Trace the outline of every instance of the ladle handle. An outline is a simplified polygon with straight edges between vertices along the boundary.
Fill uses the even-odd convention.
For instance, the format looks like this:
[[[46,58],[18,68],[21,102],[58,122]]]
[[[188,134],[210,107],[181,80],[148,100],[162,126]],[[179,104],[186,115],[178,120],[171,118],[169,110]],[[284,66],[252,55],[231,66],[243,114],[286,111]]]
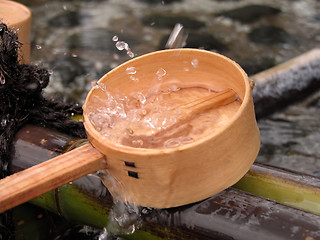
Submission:
[[[36,197],[60,186],[90,173],[97,171],[97,170],[106,168],[105,156],[97,150],[89,143],[64,154],[22,171],[9,176],[0,181],[0,213],[5,211],[20,204],[28,201]]]
[[[221,91],[214,95],[210,95],[206,97],[201,98],[186,104],[185,104],[179,107],[183,110],[184,114],[182,118],[188,118],[196,115],[212,108],[216,108],[217,107],[226,105],[233,102],[233,101],[237,100],[237,94],[231,89],[227,89]]]

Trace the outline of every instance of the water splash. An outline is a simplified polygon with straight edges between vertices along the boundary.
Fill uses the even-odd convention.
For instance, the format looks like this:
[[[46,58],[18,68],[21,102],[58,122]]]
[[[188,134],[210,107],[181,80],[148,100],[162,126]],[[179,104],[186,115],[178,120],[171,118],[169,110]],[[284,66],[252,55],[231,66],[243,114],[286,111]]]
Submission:
[[[124,50],[128,50],[129,49],[129,45],[127,43],[123,41],[117,41],[115,46],[116,46],[117,49],[121,51]]]
[[[188,35],[184,33],[184,28],[182,24],[178,23],[174,26],[174,27],[169,37],[165,46],[165,47],[169,49],[180,48],[184,47],[186,44],[186,42]]]
[[[5,78],[1,72],[0,75],[0,84],[3,84],[1,85],[5,84],[6,80],[5,82]]]
[[[134,67],[129,67],[126,69],[126,73],[131,75],[136,74],[136,68]]]
[[[197,68],[199,63],[199,60],[198,59],[194,59],[191,61],[191,65],[195,68]]]
[[[112,40],[117,43],[115,44],[116,48],[120,51],[126,50],[127,54],[130,58],[133,58],[135,55],[132,51],[129,46],[129,44],[124,41],[120,41],[118,36],[116,35],[114,36],[113,36]]]
[[[157,75],[158,80],[162,80],[162,79],[166,74],[166,70],[162,68],[158,69],[158,71],[156,73],[156,77]]]

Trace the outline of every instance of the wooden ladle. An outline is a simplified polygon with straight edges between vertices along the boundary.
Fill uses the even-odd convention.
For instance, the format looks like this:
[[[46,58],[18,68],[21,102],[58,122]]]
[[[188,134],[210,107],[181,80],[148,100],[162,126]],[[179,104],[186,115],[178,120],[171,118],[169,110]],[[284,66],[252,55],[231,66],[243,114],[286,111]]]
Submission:
[[[166,70],[168,77],[179,78],[187,82],[198,78],[204,83],[208,83],[221,89],[233,89],[242,100],[240,108],[224,127],[202,139],[186,145],[168,149],[157,149],[135,148],[117,144],[106,139],[93,127],[88,115],[92,107],[100,107],[91,102],[94,96],[105,97],[105,92],[100,89],[92,89],[88,95],[83,107],[84,113],[84,124],[90,143],[40,164],[12,175],[0,181],[0,213],[6,210],[87,174],[102,169],[106,169],[108,177],[112,176],[119,185],[111,181],[103,181],[110,192],[116,194],[124,201],[129,201],[135,204],[149,207],[160,208],[174,207],[198,201],[210,196],[232,185],[245,174],[252,164],[258,152],[260,144],[259,133],[255,119],[250,85],[247,76],[239,66],[229,59],[218,54],[202,50],[190,49],[176,49],[160,51],[148,54],[129,61],[106,74],[99,82],[105,84],[111,93],[121,92],[125,95],[145,88],[150,89],[155,72],[161,67]],[[137,76],[139,83],[133,84],[126,72],[127,68],[134,66],[137,70]],[[184,71],[186,63],[196,58],[199,62],[199,66],[189,71]],[[206,101],[198,106],[200,111],[214,105],[214,99],[213,102]],[[230,99],[228,94],[222,99]],[[195,107],[190,114],[199,109]]]
[[[74,150],[25,170],[10,176],[0,181],[0,212],[32,199],[33,198],[80,177],[107,167],[107,163],[103,154],[98,151],[90,144],[87,144]],[[213,96],[205,97],[181,106],[184,112],[178,120],[178,122],[170,127],[170,129],[166,129],[167,132],[178,124],[183,124],[188,118],[212,108],[225,105],[236,100],[236,94],[230,89],[221,92]],[[160,136],[163,132],[156,134]]]

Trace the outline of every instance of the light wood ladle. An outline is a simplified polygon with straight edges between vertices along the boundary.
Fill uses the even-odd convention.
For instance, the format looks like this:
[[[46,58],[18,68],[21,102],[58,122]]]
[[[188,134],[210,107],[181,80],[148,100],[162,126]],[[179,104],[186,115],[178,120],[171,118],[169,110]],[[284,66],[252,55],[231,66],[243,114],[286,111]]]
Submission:
[[[111,192],[115,191],[123,201],[127,200],[139,205],[158,208],[174,207],[198,201],[210,196],[230,186],[240,179],[251,166],[259,150],[259,133],[255,119],[250,84],[244,71],[235,63],[229,59],[218,54],[202,50],[190,49],[175,49],[151,53],[131,60],[106,74],[99,82],[104,83],[108,87],[120,89],[126,89],[130,86],[130,92],[134,92],[147,85],[159,67],[167,70],[167,76],[180,77],[186,81],[197,78],[212,85],[217,84],[220,89],[233,89],[242,100],[240,109],[221,130],[203,139],[177,148],[167,149],[139,149],[112,143],[100,135],[93,127],[88,117],[89,105],[95,95],[102,96],[103,92],[99,89],[91,90],[83,107],[84,111],[84,124],[90,143],[40,164],[2,179],[0,183],[0,213],[60,186],[97,170],[104,169],[119,182],[121,186],[115,186],[108,182],[104,183]],[[217,99],[213,98],[209,101],[205,101],[192,110],[190,114],[215,106]],[[132,84],[125,70],[132,66],[136,67],[139,84]],[[187,72],[183,70],[186,61],[190,62],[196,58],[199,62],[199,66]],[[220,103],[227,99],[234,99],[234,95],[223,94]]]

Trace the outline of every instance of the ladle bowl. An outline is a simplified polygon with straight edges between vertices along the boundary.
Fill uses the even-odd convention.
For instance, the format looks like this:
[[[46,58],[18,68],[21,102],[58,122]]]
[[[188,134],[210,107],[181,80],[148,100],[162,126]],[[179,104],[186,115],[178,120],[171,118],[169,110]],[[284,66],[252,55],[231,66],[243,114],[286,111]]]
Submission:
[[[187,84],[195,83],[199,86],[209,86],[217,90],[232,88],[238,95],[242,101],[240,108],[228,122],[223,127],[200,140],[176,148],[162,149],[146,149],[128,147],[110,142],[95,129],[88,117],[88,106],[98,108],[101,102],[93,103],[92,99],[96,96],[103,99],[106,95],[103,89],[99,88],[91,90],[83,107],[84,113],[84,125],[89,139],[93,146],[106,156],[108,166],[107,171],[117,181],[105,181],[105,184],[110,191],[120,196],[121,199],[129,201],[139,205],[160,208],[174,207],[198,201],[206,198],[223,190],[237,182],[248,170],[254,161],[259,149],[260,144],[259,133],[255,118],[252,96],[252,89],[246,73],[233,61],[221,55],[209,51],[190,49],[176,49],[160,51],[148,54],[127,62],[106,74],[98,83],[114,94],[129,95],[138,91],[146,94],[158,80],[156,74],[159,69],[164,69],[166,73],[161,82],[172,79],[178,79]],[[136,70],[134,76],[140,82],[134,83],[127,72],[127,68]],[[191,63],[197,62],[196,66]]]
[[[237,63],[219,54],[203,50],[189,49],[174,49],[160,51],[144,55],[133,59],[121,65],[108,73],[98,81],[98,85],[107,87],[95,88],[90,91],[83,107],[84,112],[83,116],[85,129],[90,143],[81,147],[23,171],[12,175],[0,181],[0,212],[8,209],[42,194],[48,191],[94,171],[105,169],[107,177],[102,180],[113,196],[142,206],[157,208],[164,208],[180,206],[202,200],[223,190],[237,182],[249,169],[256,157],[260,146],[259,132],[255,118],[252,94],[252,87],[246,74]],[[184,84],[213,89],[218,92],[227,89],[232,89],[242,101],[239,108],[222,127],[191,143],[171,148],[136,148],[113,142],[99,133],[93,125],[89,117],[90,113],[93,109],[101,107],[100,101],[94,101],[94,97],[106,98],[106,90],[111,94],[121,94],[125,96],[137,92],[147,93],[159,80],[158,69],[165,70],[165,74],[161,74],[161,83],[177,79]],[[135,68],[134,82],[126,70]]]

